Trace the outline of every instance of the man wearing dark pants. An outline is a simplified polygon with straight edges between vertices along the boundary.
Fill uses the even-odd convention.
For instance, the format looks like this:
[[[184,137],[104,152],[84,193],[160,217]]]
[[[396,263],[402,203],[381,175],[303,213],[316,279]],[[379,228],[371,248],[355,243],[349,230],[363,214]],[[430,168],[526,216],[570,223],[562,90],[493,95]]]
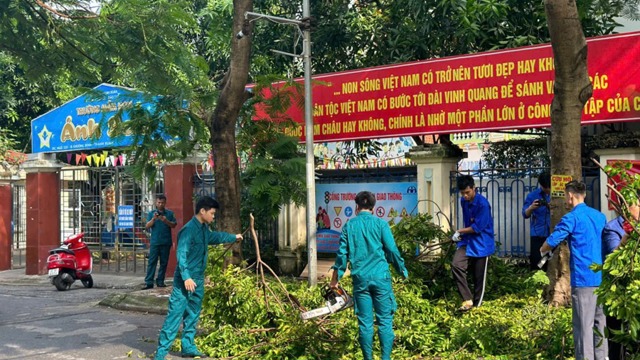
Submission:
[[[493,224],[490,205],[487,199],[476,191],[473,178],[468,175],[457,177],[457,186],[461,196],[461,208],[463,212],[463,219],[464,227],[457,230],[451,239],[457,244],[457,249],[452,262],[452,273],[463,301],[459,311],[467,311],[474,307],[479,307],[483,301],[485,286],[488,257],[495,252],[495,246]],[[467,274],[470,266],[474,284],[473,296],[467,282]]]
[[[522,216],[526,219],[531,219],[530,226],[530,264],[531,269],[538,269],[537,265],[541,259],[539,251],[540,248],[550,233],[550,210],[549,206],[551,189],[549,173],[544,173],[538,176],[539,187],[528,194],[523,205],[522,212]]]
[[[623,216],[619,216],[606,224],[603,230],[602,236],[603,244],[603,255],[605,259],[609,255],[620,247],[625,245],[628,239],[628,236],[632,229],[631,225],[625,220]],[[624,345],[609,338],[608,343],[608,352],[609,360],[625,360],[625,349]],[[619,319],[613,316],[606,316],[606,326],[611,330],[621,331],[628,326]],[[636,222],[640,220],[640,204],[636,203],[630,203],[628,207],[629,214],[629,219]]]
[[[147,218],[146,229],[151,229],[151,236],[149,256],[144,289],[150,289],[154,287],[154,278],[156,271],[156,266],[159,261],[160,264],[157,275],[156,282],[158,287],[165,287],[165,278],[166,270],[172,245],[171,229],[176,226],[176,220],[173,212],[165,208],[166,204],[166,196],[162,195],[158,195],[156,199],[156,209],[149,212]]]
[[[572,307],[572,321],[576,360],[605,360],[607,356],[607,340],[603,338],[605,323],[605,317],[602,306],[597,304],[597,295],[593,292],[601,285],[602,275],[601,271],[595,272],[589,268],[593,264],[602,264],[602,245],[601,236],[606,223],[606,218],[602,213],[587,206],[584,202],[586,194],[586,185],[582,182],[573,180],[565,185],[565,203],[572,210],[564,215],[540,249],[542,255],[559,245],[562,240],[567,239],[570,249],[570,264]],[[594,328],[598,329],[597,333]]]

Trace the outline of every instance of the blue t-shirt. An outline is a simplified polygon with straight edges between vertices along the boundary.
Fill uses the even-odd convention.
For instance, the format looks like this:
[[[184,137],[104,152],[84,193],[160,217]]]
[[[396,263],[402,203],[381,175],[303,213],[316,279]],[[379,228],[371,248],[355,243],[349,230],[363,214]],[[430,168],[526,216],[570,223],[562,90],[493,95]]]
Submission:
[[[158,219],[154,223],[150,229],[151,231],[151,245],[172,245],[171,228],[165,223]],[[176,221],[174,213],[171,210],[165,209],[163,214],[164,214],[168,221],[175,223]],[[148,213],[147,218],[147,222],[151,220],[154,216],[157,210],[153,210]]]
[[[550,233],[550,211],[548,206],[541,206],[531,212],[530,219],[530,235],[533,237],[547,237]],[[525,210],[537,200],[543,198],[549,203],[550,201],[550,195],[546,194],[541,188],[538,188],[527,195],[522,210],[522,216],[526,218]]]
[[[605,215],[583,203],[575,206],[569,213],[565,214],[555,228],[553,232],[546,240],[548,245],[555,248],[562,240],[567,239],[570,249],[570,260],[571,282],[571,287],[598,287],[601,283],[602,276],[601,272],[595,272],[589,268],[593,264],[602,264],[602,241],[601,236],[606,223],[606,219]]]
[[[602,236],[603,254],[603,258],[613,252],[619,245],[623,236],[626,234],[623,228],[624,219],[621,215],[606,224],[603,231]]]
[[[491,215],[491,207],[487,199],[477,192],[472,201],[468,201],[461,197],[461,206],[463,213],[463,217],[464,227],[471,227],[475,232],[471,234],[462,234],[462,240],[457,243],[458,248],[466,245],[466,255],[470,257],[484,257],[492,255],[495,251],[495,243],[494,236],[493,219]]]

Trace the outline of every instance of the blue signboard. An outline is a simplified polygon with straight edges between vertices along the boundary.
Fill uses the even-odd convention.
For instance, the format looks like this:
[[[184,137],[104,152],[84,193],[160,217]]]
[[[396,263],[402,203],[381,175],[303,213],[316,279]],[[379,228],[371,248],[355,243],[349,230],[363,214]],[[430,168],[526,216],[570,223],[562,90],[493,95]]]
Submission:
[[[134,206],[130,205],[118,205],[118,212],[117,225],[118,229],[132,229],[134,226]]]
[[[390,221],[399,222],[404,216],[415,215],[418,201],[417,186],[416,182],[396,182],[392,183],[362,183],[316,184],[316,203],[318,207],[316,216],[317,234],[317,252],[333,253],[338,250],[341,231],[345,223],[351,218],[355,217],[355,197],[358,192],[366,190],[372,192],[376,198],[376,203],[373,210],[373,214],[388,222]]]
[[[133,136],[127,135],[111,138],[111,119],[122,109],[122,121],[130,120],[128,110],[141,103],[149,110],[154,105],[144,102],[142,93],[125,88],[107,84],[101,84],[88,93],[78,97],[53,110],[33,120],[31,124],[32,140],[32,153],[49,152],[60,152],[99,149],[127,146],[133,144]]]

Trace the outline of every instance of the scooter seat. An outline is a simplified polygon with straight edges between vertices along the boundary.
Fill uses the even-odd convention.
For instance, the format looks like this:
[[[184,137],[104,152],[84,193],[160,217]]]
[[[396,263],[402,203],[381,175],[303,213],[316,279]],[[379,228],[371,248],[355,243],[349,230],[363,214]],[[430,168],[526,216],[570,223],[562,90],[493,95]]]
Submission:
[[[50,249],[49,254],[64,253],[66,253],[71,255],[75,255],[74,251],[70,250],[71,249],[61,248],[56,248],[51,250]]]

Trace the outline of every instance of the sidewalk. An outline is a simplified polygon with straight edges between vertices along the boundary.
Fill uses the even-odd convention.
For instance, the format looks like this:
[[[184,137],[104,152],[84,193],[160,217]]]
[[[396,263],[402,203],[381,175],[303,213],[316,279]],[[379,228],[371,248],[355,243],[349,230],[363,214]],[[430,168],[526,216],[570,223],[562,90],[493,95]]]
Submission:
[[[99,304],[121,310],[145,312],[160,314],[166,314],[168,299],[172,289],[171,286],[164,288],[155,288],[148,290],[141,290],[144,283],[144,275],[138,275],[104,272],[92,274],[94,282],[94,288],[105,289],[127,290],[129,291],[117,291],[110,294],[102,300]],[[25,275],[25,269],[17,269],[13,270],[0,271],[0,285],[25,286],[33,286],[50,285],[50,281],[48,275]],[[80,282],[76,281],[73,286],[82,286]],[[167,284],[171,284],[173,279],[167,279]]]

